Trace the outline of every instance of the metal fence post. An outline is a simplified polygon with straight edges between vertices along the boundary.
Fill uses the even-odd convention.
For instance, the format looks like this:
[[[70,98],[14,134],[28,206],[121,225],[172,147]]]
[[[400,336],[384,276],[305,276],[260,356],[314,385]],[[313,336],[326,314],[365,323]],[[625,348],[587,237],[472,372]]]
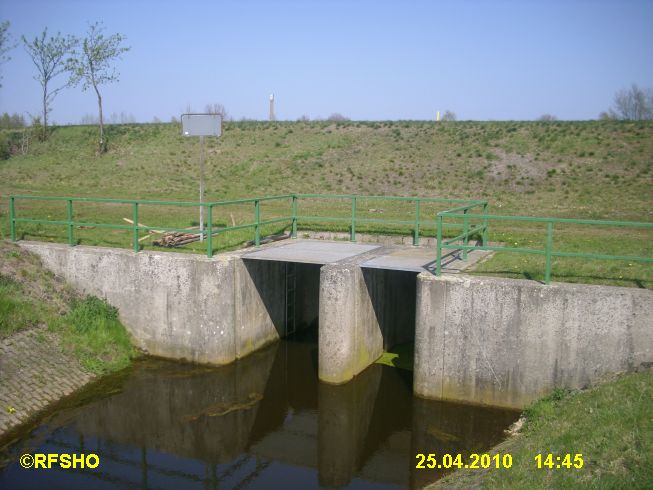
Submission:
[[[356,196],[352,196],[351,214],[352,214],[351,228],[350,235],[350,241],[355,242],[356,240],[356,204],[357,206],[356,200],[357,200]]]
[[[15,242],[16,240],[16,234],[15,211],[15,198],[12,196],[10,196],[10,234],[11,240]]]
[[[488,231],[489,221],[487,217],[488,215],[488,202],[486,201],[483,205],[483,221],[482,242],[482,246],[487,246],[488,244]]]
[[[209,203],[208,208],[208,214],[207,233],[208,231],[207,240],[207,257],[211,258],[213,254],[212,235],[212,221],[213,217],[212,213],[213,205]]]
[[[438,214],[437,219],[437,237],[436,252],[437,250],[436,257],[436,276],[440,276],[441,274],[442,245],[442,224],[443,219],[442,215]]]
[[[463,227],[464,234],[463,243],[464,247],[468,246],[469,240],[468,232],[469,228],[468,208],[467,210],[467,208],[463,210],[464,217],[463,218],[464,223]],[[468,255],[468,251],[467,248],[463,248],[463,260],[467,260]]]
[[[550,284],[551,272],[552,263],[551,265],[551,259],[553,236],[553,222],[549,221],[547,224],[547,231],[546,246],[545,255],[546,259],[545,270],[545,278],[544,280],[545,284]]]
[[[255,246],[258,247],[260,246],[260,202],[259,200],[255,200]]]
[[[138,202],[133,202],[133,248],[134,252],[138,252],[139,250],[138,232],[139,228],[138,223],[139,219],[138,214]]]
[[[297,238],[297,196],[293,194],[292,199],[292,226],[291,237],[293,238]]]
[[[70,246],[74,246],[73,227],[73,202],[70,198],[67,202],[67,217],[68,225],[67,223],[68,238],[68,242]]]
[[[413,243],[414,246],[418,246],[419,244],[420,220],[420,201],[418,198],[415,203],[415,225]]]

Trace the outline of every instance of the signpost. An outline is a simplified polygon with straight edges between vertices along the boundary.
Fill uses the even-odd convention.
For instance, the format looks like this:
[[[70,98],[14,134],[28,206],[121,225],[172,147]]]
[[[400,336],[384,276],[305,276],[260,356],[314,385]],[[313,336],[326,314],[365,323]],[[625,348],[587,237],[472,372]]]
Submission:
[[[222,133],[222,116],[219,114],[197,113],[187,113],[181,115],[182,129],[183,136],[199,136],[200,140],[200,175],[199,194],[200,210],[199,219],[200,241],[203,241],[204,235],[203,203],[204,195],[204,136],[220,137]]]

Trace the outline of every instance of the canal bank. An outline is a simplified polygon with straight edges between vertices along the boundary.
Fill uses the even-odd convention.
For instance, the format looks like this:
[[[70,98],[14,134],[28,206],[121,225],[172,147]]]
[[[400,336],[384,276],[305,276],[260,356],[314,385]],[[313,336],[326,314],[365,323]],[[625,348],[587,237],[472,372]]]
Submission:
[[[0,341],[0,445],[11,437],[12,432],[36,418],[52,404],[72,394],[97,377],[83,368],[74,356],[64,350],[58,336],[42,326],[22,331]]]
[[[67,398],[100,376],[123,369],[136,354],[125,328],[118,322],[116,309],[95,298],[80,295],[71,286],[44,269],[37,257],[6,241],[0,241],[0,444],[12,438],[15,433],[37,420],[53,405]]]

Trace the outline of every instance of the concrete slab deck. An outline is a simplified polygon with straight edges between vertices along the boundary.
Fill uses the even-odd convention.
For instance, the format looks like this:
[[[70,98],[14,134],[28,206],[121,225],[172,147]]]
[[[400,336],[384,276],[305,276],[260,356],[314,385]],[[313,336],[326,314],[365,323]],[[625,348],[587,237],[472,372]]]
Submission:
[[[240,255],[243,259],[266,260],[288,262],[322,264],[331,264],[346,260],[355,259],[360,267],[369,268],[419,272],[435,272],[435,249],[431,247],[420,247],[396,245],[372,245],[348,242],[300,239],[296,241],[270,244],[254,251],[245,252]],[[481,251],[471,251],[466,261],[462,261],[462,252],[457,250],[452,251],[447,250],[443,258],[443,273],[458,273],[477,262],[489,253]]]
[[[368,245],[345,242],[335,242],[316,240],[300,240],[260,249],[252,252],[245,253],[240,256],[244,259],[269,260],[273,261],[325,264],[334,263],[380,248],[380,245]]]

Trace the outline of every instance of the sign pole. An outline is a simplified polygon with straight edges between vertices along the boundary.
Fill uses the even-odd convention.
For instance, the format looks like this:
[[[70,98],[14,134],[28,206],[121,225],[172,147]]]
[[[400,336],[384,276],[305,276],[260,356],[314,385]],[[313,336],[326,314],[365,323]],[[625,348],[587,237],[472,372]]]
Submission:
[[[181,115],[182,129],[183,136],[199,136],[200,140],[200,166],[199,171],[200,175],[199,194],[199,226],[200,242],[204,241],[204,167],[205,161],[204,136],[210,136],[219,137],[222,133],[222,116],[219,114],[212,114],[208,113],[202,114],[193,114],[190,113]],[[209,211],[209,219],[211,219],[211,214]],[[209,224],[209,230],[212,228]]]
[[[204,231],[203,211],[204,189],[204,136],[200,136],[200,186],[199,193],[200,209],[199,220],[200,242],[202,242],[204,238],[203,229]]]

